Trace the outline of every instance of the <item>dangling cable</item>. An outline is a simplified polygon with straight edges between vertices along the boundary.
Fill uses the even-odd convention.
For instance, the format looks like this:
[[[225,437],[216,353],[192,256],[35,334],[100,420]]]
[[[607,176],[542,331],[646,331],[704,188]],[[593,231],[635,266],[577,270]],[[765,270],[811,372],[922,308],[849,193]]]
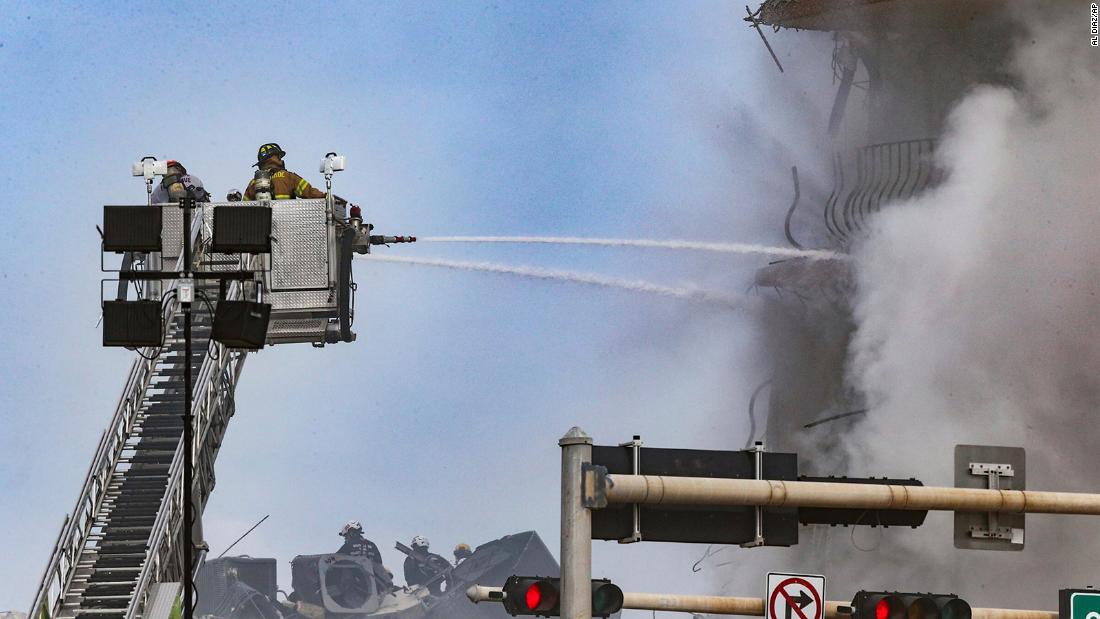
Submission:
[[[797,249],[804,249],[804,247],[794,239],[791,230],[791,220],[794,212],[798,205],[800,197],[800,190],[797,167],[791,166],[795,195],[792,203],[786,215],[784,226],[785,235],[789,243]]]

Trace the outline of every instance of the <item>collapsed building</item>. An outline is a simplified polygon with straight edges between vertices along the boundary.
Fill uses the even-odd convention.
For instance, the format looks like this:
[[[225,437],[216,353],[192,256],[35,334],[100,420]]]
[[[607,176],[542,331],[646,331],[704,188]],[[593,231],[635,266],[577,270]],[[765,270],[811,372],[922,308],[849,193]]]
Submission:
[[[835,45],[831,63],[836,89],[827,123],[833,146],[828,194],[796,203],[791,209],[802,211],[802,243],[789,234],[790,242],[847,251],[869,231],[871,217],[890,205],[917,197],[944,181],[944,171],[937,163],[937,146],[952,107],[978,84],[1010,84],[1013,78],[1005,70],[1019,26],[1010,16],[1004,2],[985,0],[915,2],[906,0],[768,0],[751,17],[760,26],[829,33]],[[771,264],[757,272],[755,285],[792,293],[785,299],[771,298],[785,310],[772,314],[783,318],[765,325],[774,350],[799,352],[775,355],[770,386],[768,422],[765,439],[770,447],[793,449],[790,438],[812,429],[816,437],[835,442],[867,413],[867,403],[846,385],[844,371],[853,324],[849,302],[852,289],[850,266],[840,262],[793,260]],[[843,462],[823,462],[822,471],[835,471]]]
[[[765,416],[757,405],[755,439],[778,451],[796,451],[809,475],[911,476],[949,485],[954,442],[1026,446],[1034,474],[1029,487],[1056,490],[1090,489],[1095,462],[1071,420],[1087,421],[1096,404],[1090,347],[1078,341],[1089,336],[1096,315],[1084,306],[1095,289],[1090,269],[1095,248],[1064,233],[1063,219],[1082,227],[1089,197],[1064,163],[1076,155],[1086,169],[1097,153],[1088,141],[1096,129],[1073,100],[1095,92],[1095,57],[1063,55],[1075,40],[1065,2],[1015,3],[978,0],[767,0],[749,18],[776,47],[827,36],[835,51],[820,62],[822,71],[833,71],[835,88],[825,114],[814,120],[829,137],[832,156],[818,165],[827,181],[822,192],[805,191],[788,216],[791,244],[833,249],[856,256],[858,261],[781,261],[759,270],[755,276],[769,310],[759,313],[768,371],[753,400],[767,403]],[[1028,520],[1030,547],[1018,553],[970,552],[951,548],[950,523],[934,519],[919,530],[820,529],[807,531],[801,547],[769,557],[828,574],[840,597],[862,588],[913,587],[970,594],[977,604],[1054,608],[1057,588],[1085,583],[1065,576],[1082,573],[1070,550],[1092,542],[1075,529],[1090,524],[1053,518]],[[911,276],[917,268],[896,268],[902,261],[932,257],[946,249],[956,252],[950,259],[935,259],[909,295],[897,294],[908,282],[893,283],[889,305],[868,308],[867,270],[881,280]],[[864,333],[872,309],[878,337],[900,324],[908,328],[885,376],[881,348]],[[892,255],[875,236],[886,221],[893,242],[910,232],[913,242],[882,267],[867,262]],[[883,311],[905,309],[901,302],[935,308],[918,317],[884,318]],[[980,224],[945,216],[976,211],[965,199],[988,200]],[[1059,260],[1027,242],[1053,238],[1061,244]],[[1043,293],[1084,285],[1089,290],[1044,302]],[[1072,113],[1083,119],[1076,130],[1056,121]],[[965,231],[953,245],[929,234],[951,235],[954,227]],[[865,389],[875,379],[893,402]],[[1035,564],[1058,566],[1042,576],[1033,574]],[[1020,377],[1041,376],[1042,392]],[[721,576],[728,581],[743,577],[731,566]],[[959,269],[953,273],[928,272],[946,263]],[[958,187],[980,185],[985,193],[967,194]],[[1006,160],[985,167],[972,164],[984,158]],[[991,143],[967,146],[985,131]],[[965,149],[969,169],[953,165]],[[1059,86],[1058,102],[1041,88]],[[906,366],[904,345],[912,352],[911,368]],[[1032,167],[1046,174],[1019,174]],[[1016,144],[1000,139],[1015,132]],[[906,372],[920,377],[900,382]]]

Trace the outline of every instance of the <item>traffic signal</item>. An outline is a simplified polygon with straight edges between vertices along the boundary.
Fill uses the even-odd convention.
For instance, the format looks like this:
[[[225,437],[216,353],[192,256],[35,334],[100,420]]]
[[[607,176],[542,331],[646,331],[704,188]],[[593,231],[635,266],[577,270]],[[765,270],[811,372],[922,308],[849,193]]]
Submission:
[[[504,596],[502,602],[506,611],[513,616],[522,615],[532,615],[550,617],[560,616],[560,578],[513,576],[509,577],[503,587]],[[621,589],[606,579],[595,579],[591,581],[592,616],[597,617],[607,617],[618,612],[622,609],[624,598]]]
[[[598,579],[591,582],[592,615],[595,617],[607,617],[620,611],[624,602],[624,596],[621,589],[606,579]]]
[[[560,578],[526,577],[513,575],[509,577],[503,587],[504,597],[502,601],[505,609],[511,616],[522,615],[558,616],[560,611],[560,601],[559,596]]]
[[[859,591],[851,603],[853,619],[971,619],[971,607],[966,601],[953,594],[927,594],[915,593]]]

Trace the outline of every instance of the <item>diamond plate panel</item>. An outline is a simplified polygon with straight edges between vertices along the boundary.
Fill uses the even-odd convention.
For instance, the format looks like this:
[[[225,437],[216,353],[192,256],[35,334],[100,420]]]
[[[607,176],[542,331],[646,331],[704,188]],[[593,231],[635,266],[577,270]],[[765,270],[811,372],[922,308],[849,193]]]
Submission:
[[[335,294],[328,290],[320,290],[318,291],[294,291],[272,292],[265,295],[265,301],[271,303],[274,317],[278,310],[305,310],[310,309],[323,310],[336,308],[336,301]]]
[[[167,259],[174,260],[181,255],[183,247],[183,211],[175,205],[162,207],[162,255]]]
[[[270,323],[267,336],[269,340],[275,340],[289,338],[312,338],[322,342],[327,323],[327,319],[305,319],[277,320],[273,318]]]
[[[273,292],[277,291],[298,290],[329,287],[329,256],[327,214],[324,200],[286,200],[274,202],[272,216],[272,232],[273,236],[271,286]]]

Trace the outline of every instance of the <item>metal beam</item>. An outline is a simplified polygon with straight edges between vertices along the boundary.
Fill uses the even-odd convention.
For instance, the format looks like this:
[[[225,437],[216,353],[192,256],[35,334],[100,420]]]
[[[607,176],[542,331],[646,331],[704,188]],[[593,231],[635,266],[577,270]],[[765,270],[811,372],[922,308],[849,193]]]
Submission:
[[[594,508],[600,507],[599,486],[606,485],[602,493],[607,503],[620,504],[721,506],[757,506],[959,511],[1100,515],[1100,494],[1009,490],[992,490],[921,486],[877,485],[841,483],[626,475],[607,474],[602,485],[598,480],[585,486],[586,504]]]
[[[764,602],[763,598],[624,592],[624,609],[748,616],[764,616]],[[972,619],[1058,619],[1058,613],[1049,611],[987,608],[972,608]],[[467,589],[466,595],[474,603],[486,601],[501,602],[504,594],[500,587],[474,585]],[[844,619],[852,616],[839,610],[843,607],[847,608],[851,602],[826,601],[824,619]]]

